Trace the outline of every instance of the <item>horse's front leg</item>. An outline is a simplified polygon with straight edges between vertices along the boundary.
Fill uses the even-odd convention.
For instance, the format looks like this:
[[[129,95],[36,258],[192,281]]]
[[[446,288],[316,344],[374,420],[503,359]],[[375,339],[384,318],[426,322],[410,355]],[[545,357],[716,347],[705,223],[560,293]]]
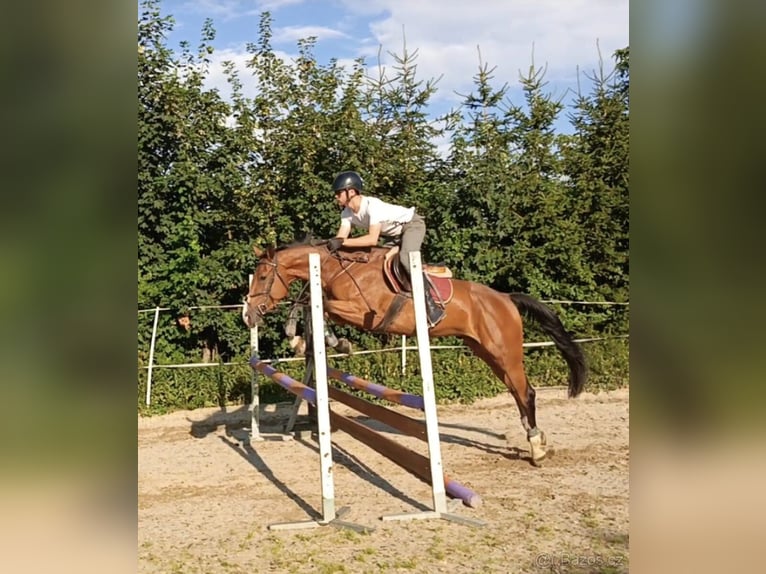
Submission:
[[[337,353],[348,354],[352,354],[352,347],[350,341],[344,337],[338,338],[333,331],[330,325],[325,321],[324,328],[325,345],[335,350]],[[325,318],[329,317],[328,313],[325,313]]]
[[[325,346],[334,349],[337,353],[352,354],[352,347],[350,342],[344,336],[339,340],[326,322],[324,328]],[[307,343],[303,336],[293,336],[290,341],[290,346],[293,350],[296,356],[304,356],[307,348]]]
[[[357,304],[352,301],[325,300],[324,305],[325,315],[330,317],[333,322],[340,323],[347,323],[356,326],[360,326],[359,318],[364,311]],[[343,337],[338,339],[326,324],[325,327],[325,344],[340,353],[352,354],[352,346],[349,340]],[[291,340],[290,345],[297,356],[304,356],[306,349],[306,342],[302,336],[294,336]]]

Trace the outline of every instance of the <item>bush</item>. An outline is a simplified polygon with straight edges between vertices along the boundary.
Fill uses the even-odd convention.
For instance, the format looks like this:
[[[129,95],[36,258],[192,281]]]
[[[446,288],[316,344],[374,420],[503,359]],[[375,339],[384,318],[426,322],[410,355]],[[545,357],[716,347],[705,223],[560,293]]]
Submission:
[[[139,373],[138,396],[139,413],[143,415],[158,414],[184,409],[249,404],[251,400],[251,382],[252,370],[247,363],[247,357],[242,357],[232,365],[214,365],[204,368],[154,368],[150,408],[145,405],[146,383],[146,368]],[[505,387],[483,362],[466,349],[437,349],[432,351],[432,365],[436,400],[440,403],[471,403],[478,399],[495,396],[506,391]],[[402,374],[400,353],[394,351],[328,359],[330,366],[352,373],[357,376],[393,388],[416,394],[423,394],[417,351],[408,351],[406,371]],[[586,391],[595,392],[627,386],[629,379],[629,360],[628,339],[607,339],[583,344],[589,370]],[[553,346],[526,349],[525,363],[528,379],[535,387],[566,386],[568,379],[567,366],[559,352]],[[260,376],[260,403],[293,401],[293,395],[267,377]],[[274,367],[299,381],[304,380],[305,362],[275,363]]]

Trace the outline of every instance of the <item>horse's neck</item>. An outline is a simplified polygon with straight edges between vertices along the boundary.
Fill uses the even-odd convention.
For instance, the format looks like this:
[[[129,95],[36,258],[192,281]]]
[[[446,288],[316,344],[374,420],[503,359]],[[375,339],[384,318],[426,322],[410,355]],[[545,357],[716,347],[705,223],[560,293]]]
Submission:
[[[340,269],[340,265],[337,260],[322,253],[321,249],[311,246],[296,248],[291,254],[290,260],[285,266],[289,268],[291,276],[304,281],[309,281],[310,277],[309,254],[316,253],[320,255],[321,263],[321,272],[323,285],[326,281],[328,276],[334,276]]]
[[[318,253],[317,248],[307,246],[305,247],[297,248],[290,254],[291,256],[288,266],[291,275],[298,279],[308,281],[310,273],[309,270],[309,255],[312,253]]]
[[[370,267],[380,267],[389,248],[381,247],[373,247],[369,253],[368,261],[340,261],[336,258],[325,256],[315,247],[308,246],[297,248],[291,254],[290,262],[285,265],[290,269],[290,274],[297,279],[309,281],[310,277],[309,264],[309,253],[319,253],[321,258],[321,270],[323,287],[325,286],[343,272],[344,268],[352,268],[357,266]]]

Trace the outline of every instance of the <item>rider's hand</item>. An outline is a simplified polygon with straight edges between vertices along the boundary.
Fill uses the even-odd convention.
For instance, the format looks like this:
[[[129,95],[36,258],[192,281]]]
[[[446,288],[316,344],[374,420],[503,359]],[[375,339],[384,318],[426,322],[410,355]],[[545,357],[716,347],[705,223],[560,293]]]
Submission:
[[[341,237],[336,237],[329,240],[328,241],[327,245],[330,252],[334,252],[338,250],[342,245],[345,239]]]

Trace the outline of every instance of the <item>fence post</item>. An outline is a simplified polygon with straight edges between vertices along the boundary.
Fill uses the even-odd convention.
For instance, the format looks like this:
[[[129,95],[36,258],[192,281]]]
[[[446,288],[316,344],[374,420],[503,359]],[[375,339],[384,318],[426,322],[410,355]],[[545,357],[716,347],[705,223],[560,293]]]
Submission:
[[[406,341],[406,335],[402,335],[401,340],[402,344],[401,353],[401,371],[402,377],[406,375],[407,356]]]
[[[255,369],[251,369],[251,402],[249,407],[251,418],[251,422],[250,441],[261,441],[260,430],[259,381],[258,378],[258,373]],[[250,346],[251,356],[258,355],[259,348],[258,341],[258,327],[256,324],[250,331]],[[248,280],[248,293],[253,280],[253,274],[250,274]]]
[[[156,307],[150,346],[148,371],[147,374],[146,402],[146,406],[150,406],[151,396],[152,375],[155,346],[160,308]]]
[[[431,470],[433,503],[435,511],[441,514],[445,514],[447,510],[445,484],[444,484],[434,385],[430,349],[430,338],[427,321],[425,301],[425,286],[422,273],[421,253],[417,251],[410,253],[410,271],[418,346],[422,383],[430,466]]]

